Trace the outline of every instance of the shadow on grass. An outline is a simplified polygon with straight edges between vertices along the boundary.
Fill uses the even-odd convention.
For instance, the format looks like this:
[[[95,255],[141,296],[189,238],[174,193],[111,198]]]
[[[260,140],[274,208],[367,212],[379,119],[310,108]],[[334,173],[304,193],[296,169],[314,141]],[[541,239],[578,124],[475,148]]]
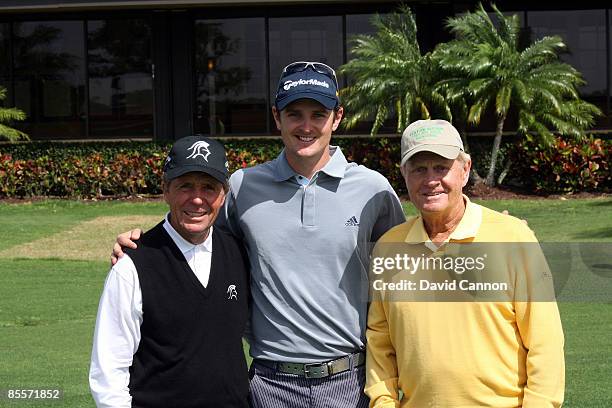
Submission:
[[[38,261],[57,262],[67,262],[72,261],[74,260],[59,258],[61,257],[46,257],[42,258],[30,257],[26,257],[20,256],[18,257],[11,258],[7,257],[6,259],[11,260],[17,262],[30,262],[34,260]],[[80,260],[75,260],[78,261]]]
[[[603,227],[605,228],[592,229],[581,231],[577,233],[571,235],[571,237],[578,240],[583,239],[612,238],[612,227]]]
[[[6,322],[0,322],[0,327],[22,327],[37,326],[44,322],[38,317],[34,316],[28,317],[23,317],[17,316],[14,320]]]
[[[591,266],[592,272],[599,276],[603,278],[610,279],[612,279],[612,264],[596,264]]]
[[[602,199],[600,200],[592,200],[586,203],[586,205],[593,207],[612,207],[612,199]]]

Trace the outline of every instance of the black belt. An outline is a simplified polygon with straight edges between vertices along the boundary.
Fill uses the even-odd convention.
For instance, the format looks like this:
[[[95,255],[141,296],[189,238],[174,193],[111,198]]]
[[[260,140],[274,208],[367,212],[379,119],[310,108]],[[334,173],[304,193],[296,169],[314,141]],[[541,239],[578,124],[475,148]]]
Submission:
[[[267,360],[256,359],[255,362],[284,373],[298,375],[307,378],[324,378],[336,374],[347,371],[355,367],[365,364],[365,352],[360,351],[355,353],[336,359],[325,362],[307,363],[276,362]]]

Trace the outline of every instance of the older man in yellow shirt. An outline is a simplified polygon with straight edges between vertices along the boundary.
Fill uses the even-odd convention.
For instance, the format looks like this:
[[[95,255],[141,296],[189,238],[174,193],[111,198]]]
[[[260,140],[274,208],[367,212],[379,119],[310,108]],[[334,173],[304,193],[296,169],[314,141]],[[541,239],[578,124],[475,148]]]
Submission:
[[[387,232],[378,242],[372,255],[373,297],[369,312],[367,335],[367,376],[366,393],[371,399],[370,407],[560,407],[564,392],[564,339],[558,310],[554,297],[551,275],[533,232],[520,220],[491,210],[471,202],[462,192],[469,176],[471,160],[465,152],[459,134],[450,123],[440,120],[424,120],[412,123],[403,133],[401,170],[412,202],[420,213]],[[465,272],[466,260],[455,255],[469,246],[474,256],[470,264],[472,271]],[[469,282],[476,276],[478,283]],[[387,268],[384,276],[379,270]]]

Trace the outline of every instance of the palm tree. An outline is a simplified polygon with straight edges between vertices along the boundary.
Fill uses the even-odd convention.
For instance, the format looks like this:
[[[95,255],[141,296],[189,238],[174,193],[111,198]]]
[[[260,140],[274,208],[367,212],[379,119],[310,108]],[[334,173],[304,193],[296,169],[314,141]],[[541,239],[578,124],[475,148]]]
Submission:
[[[432,61],[430,52],[422,56],[416,36],[417,31],[415,19],[409,7],[404,5],[400,7],[399,11],[385,16],[375,15],[371,21],[377,32],[373,35],[359,35],[354,37],[351,52],[354,58],[339,68],[339,72],[346,75],[351,82],[349,86],[341,90],[341,96],[349,114],[343,123],[346,128],[354,127],[358,122],[374,119],[370,134],[375,135],[386,120],[396,114],[397,118],[397,132],[400,133],[412,120],[425,119],[435,116],[450,119],[450,111],[442,95],[434,89],[436,67]]]
[[[534,132],[545,140],[555,131],[563,135],[582,135],[587,128],[593,124],[594,116],[601,113],[598,108],[580,99],[576,88],[584,84],[581,74],[570,65],[559,61],[559,53],[567,48],[559,36],[544,37],[522,49],[519,44],[520,26],[517,15],[506,17],[493,5],[498,25],[495,25],[480,3],[475,12],[448,19],[447,26],[457,38],[436,48],[436,56],[441,68],[449,77],[440,82],[437,89],[443,88],[447,98],[466,97],[470,104],[467,118],[469,123],[478,125],[484,112],[493,107],[497,120],[489,168],[485,182],[489,185],[495,185],[495,169],[505,123],[511,109],[515,109],[519,119],[518,133],[524,135]]]
[[[439,79],[433,88],[443,96],[451,112],[451,121],[460,134],[466,153],[471,153],[469,142],[467,136],[467,131],[469,108],[468,94],[465,91],[470,80],[463,78],[453,78],[449,79]],[[475,165],[472,165],[470,173],[470,181],[474,183],[480,183],[484,181],[478,172]],[[438,47],[432,54],[432,60],[437,67],[441,66],[439,59],[441,56],[441,49]],[[438,74],[443,75],[444,73],[439,67]]]
[[[10,141],[15,141],[20,139],[29,140],[28,135],[18,130],[11,127],[12,122],[24,120],[26,116],[24,112],[16,108],[8,108],[0,107],[0,139],[4,138]],[[5,101],[7,92],[5,88],[0,87],[0,102]]]

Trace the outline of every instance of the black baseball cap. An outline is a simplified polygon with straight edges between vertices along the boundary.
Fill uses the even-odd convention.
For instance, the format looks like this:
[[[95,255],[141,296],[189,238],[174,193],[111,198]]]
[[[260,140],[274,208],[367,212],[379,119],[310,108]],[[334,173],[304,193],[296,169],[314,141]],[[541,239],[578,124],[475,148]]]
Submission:
[[[279,81],[275,101],[275,105],[278,110],[282,110],[291,103],[299,99],[312,99],[320,103],[327,109],[334,109],[338,107],[339,103],[337,78],[333,69],[327,65],[317,62],[295,62],[288,65],[284,68]]]
[[[171,180],[189,172],[201,172],[206,173],[225,185],[228,180],[228,164],[224,147],[220,142],[203,136],[188,136],[177,140],[172,147],[169,154],[166,159],[163,169],[166,180]]]

